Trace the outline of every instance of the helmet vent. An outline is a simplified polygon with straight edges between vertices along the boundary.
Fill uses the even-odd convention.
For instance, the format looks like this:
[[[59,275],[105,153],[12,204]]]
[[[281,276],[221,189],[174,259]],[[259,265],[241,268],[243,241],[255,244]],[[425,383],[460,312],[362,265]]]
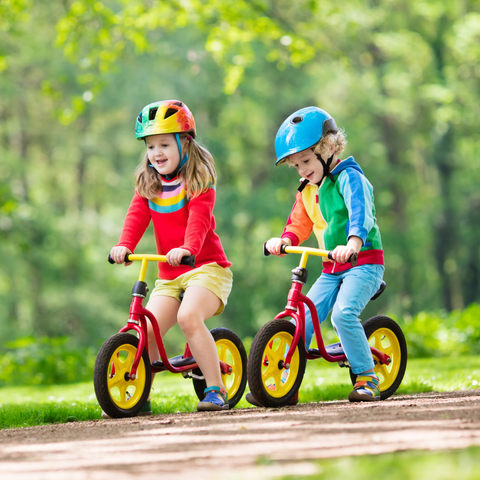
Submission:
[[[182,107],[184,106],[182,102],[178,101],[179,102],[175,102],[171,105],[175,105],[181,107]]]
[[[304,118],[305,117],[299,116],[294,117],[291,121],[294,124],[298,124],[302,122]]]
[[[158,110],[158,107],[153,107],[155,108],[151,108],[149,112],[149,119],[150,121],[155,119],[156,114]]]
[[[138,124],[139,123],[143,123],[142,114],[143,113],[140,113],[137,119]]]
[[[164,118],[165,119],[177,113],[178,113],[179,110],[174,108],[168,108],[166,112]]]

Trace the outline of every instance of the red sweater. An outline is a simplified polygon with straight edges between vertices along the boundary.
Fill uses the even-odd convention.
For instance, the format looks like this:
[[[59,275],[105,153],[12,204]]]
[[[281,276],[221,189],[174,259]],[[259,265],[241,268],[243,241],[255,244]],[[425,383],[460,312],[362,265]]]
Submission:
[[[211,187],[207,191],[196,197],[188,200],[182,179],[175,178],[170,181],[162,180],[162,191],[155,200],[143,199],[136,190],[127,213],[118,245],[128,247],[133,253],[152,218],[157,251],[157,254],[166,255],[172,248],[182,248],[186,249],[196,256],[196,267],[214,262],[225,268],[231,265],[226,256],[219,237],[215,232],[215,219],[213,213],[215,198],[215,189]],[[188,266],[173,267],[166,263],[159,262],[159,278],[171,280],[191,270]]]

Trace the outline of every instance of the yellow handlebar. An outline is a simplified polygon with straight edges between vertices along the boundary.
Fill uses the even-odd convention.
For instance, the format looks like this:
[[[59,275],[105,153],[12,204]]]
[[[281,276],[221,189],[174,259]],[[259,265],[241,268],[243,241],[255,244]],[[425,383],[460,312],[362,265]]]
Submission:
[[[282,245],[280,249],[281,253],[284,254],[294,253],[302,255],[300,262],[300,267],[305,268],[307,263],[308,257],[310,255],[323,257],[328,258],[333,261],[332,252],[330,251],[308,247],[303,247],[295,246],[297,247]],[[358,253],[353,253],[348,260],[348,261],[353,267],[357,265],[358,259]],[[263,250],[265,256],[269,256],[270,252],[266,248],[266,243],[264,243]]]
[[[317,249],[309,247],[301,247],[285,246],[287,245],[281,247],[281,252],[287,254],[294,253],[302,255],[299,266],[305,269],[308,259],[309,255],[318,256],[324,257],[333,260],[331,257],[331,252],[326,250]]]
[[[127,253],[125,256],[125,263],[136,261],[141,261],[142,263],[139,278],[140,281],[144,281],[145,279],[148,262],[151,261],[166,263],[166,255],[142,254],[135,254]],[[180,264],[189,266],[194,269],[195,265],[195,255],[190,255],[182,258]],[[109,263],[114,264],[116,263],[109,254],[108,259]]]

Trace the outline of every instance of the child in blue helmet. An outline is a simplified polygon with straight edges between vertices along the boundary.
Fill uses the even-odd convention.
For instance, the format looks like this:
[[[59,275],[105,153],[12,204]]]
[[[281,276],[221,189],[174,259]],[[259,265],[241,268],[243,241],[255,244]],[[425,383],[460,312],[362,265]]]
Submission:
[[[281,245],[297,246],[306,240],[313,231],[317,238],[320,248],[333,251],[333,261],[325,259],[323,272],[308,293],[316,308],[321,323],[332,310],[332,321],[353,371],[357,376],[356,383],[348,398],[353,402],[380,400],[379,381],[374,371],[374,363],[366,336],[358,317],[368,302],[380,287],[384,272],[384,258],[380,232],[376,221],[372,186],[352,156],[340,161],[337,156],[344,150],[346,143],[345,137],[329,114],[318,107],[308,107],[295,112],[284,121],[277,133],[275,143],[277,158],[276,165],[287,163],[296,168],[301,178],[301,183],[293,208],[282,236],[268,240],[266,247],[271,254],[280,255]],[[306,308],[305,346],[309,347],[314,332],[310,310]],[[354,268],[347,260],[353,253],[358,253],[358,263]]]

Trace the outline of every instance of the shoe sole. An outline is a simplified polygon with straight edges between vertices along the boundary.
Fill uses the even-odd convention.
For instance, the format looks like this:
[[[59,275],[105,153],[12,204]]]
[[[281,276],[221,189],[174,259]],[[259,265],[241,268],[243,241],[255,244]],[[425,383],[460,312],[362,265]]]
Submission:
[[[220,406],[212,403],[206,402],[200,402],[197,406],[197,411],[214,411],[229,410],[229,405]]]
[[[371,402],[380,401],[382,397],[378,396],[372,397],[367,394],[360,394],[356,392],[351,392],[348,397],[348,400],[353,403],[364,402]]]

